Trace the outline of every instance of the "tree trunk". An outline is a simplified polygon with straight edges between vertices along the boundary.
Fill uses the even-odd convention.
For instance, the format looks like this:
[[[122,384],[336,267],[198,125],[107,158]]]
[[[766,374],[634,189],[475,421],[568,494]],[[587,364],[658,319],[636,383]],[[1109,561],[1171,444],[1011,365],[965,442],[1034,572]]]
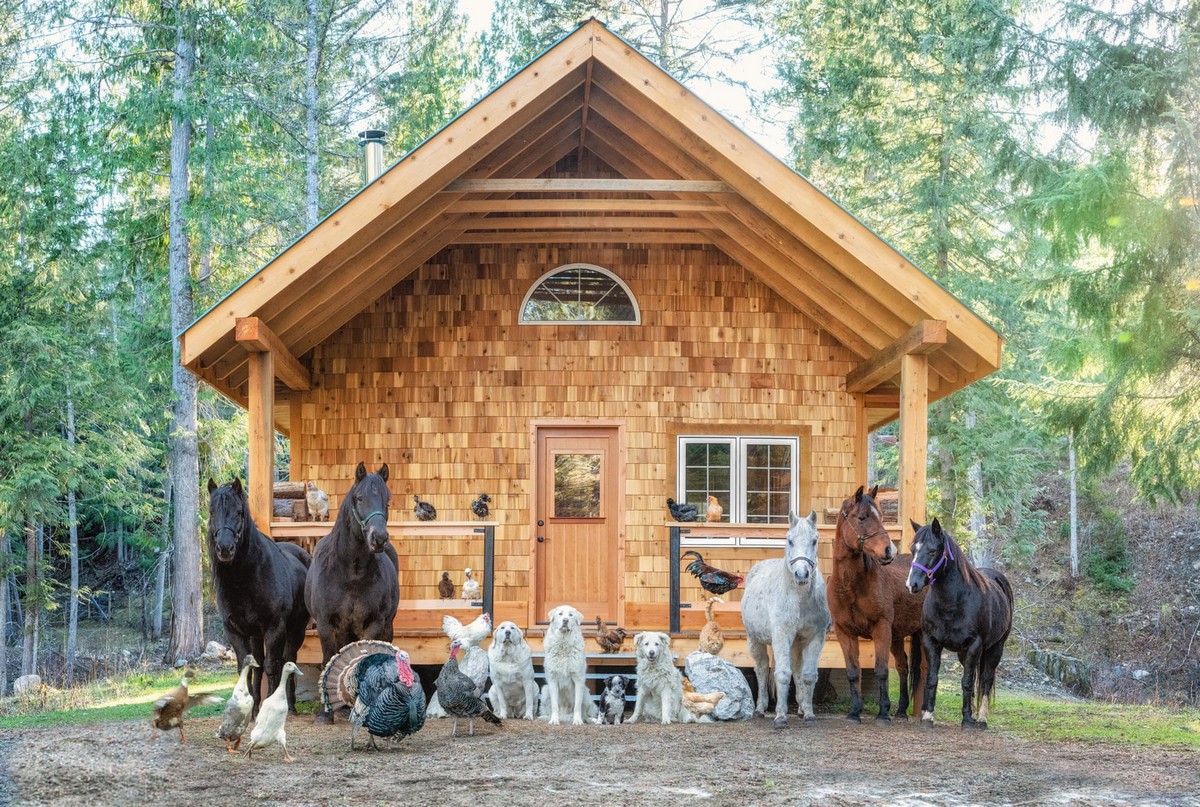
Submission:
[[[305,210],[307,227],[311,229],[318,223],[319,211],[318,201],[319,195],[319,96],[317,83],[321,52],[320,22],[319,18],[320,6],[318,0],[305,0],[306,20],[305,107]]]
[[[968,483],[971,490],[969,518],[969,529],[974,537],[973,548],[978,564],[983,564],[987,555],[985,535],[986,522],[983,505],[984,495],[982,465],[980,460],[975,460],[968,469]],[[976,427],[976,412],[969,409],[966,414],[966,427],[970,430]]]
[[[201,653],[203,630],[200,549],[196,522],[199,482],[197,435],[197,378],[180,365],[179,343],[177,338],[173,344],[172,386],[175,397],[170,452],[170,472],[175,501],[173,506],[174,540],[173,557],[175,565],[172,590],[173,628],[167,659],[192,658]],[[172,333],[179,334],[194,320],[194,306],[191,283],[190,255],[185,217],[188,195],[190,146],[192,134],[192,120],[190,110],[195,54],[191,22],[187,7],[178,8],[174,74],[169,205],[169,267]]]
[[[1077,477],[1076,458],[1072,430],[1068,435],[1069,485],[1070,552],[1070,566],[1072,579],[1078,577],[1079,573],[1078,530],[1077,485]]]
[[[8,577],[8,568],[10,556],[10,540],[8,530],[0,530],[0,697],[6,696],[8,687],[7,673],[8,649],[10,629],[9,613],[10,609]]]
[[[158,641],[163,635],[163,618],[167,571],[171,556],[170,551],[162,551],[159,556],[156,571],[154,609],[151,621],[151,640]]]
[[[37,601],[40,595],[39,588],[38,563],[39,549],[38,531],[34,522],[26,521],[24,526],[26,545],[26,575],[23,644],[21,675],[33,674],[36,667],[38,624],[40,609]]]
[[[123,520],[118,520],[117,527],[117,557],[119,565],[124,566],[125,558],[124,531],[124,527]]]
[[[73,487],[67,491],[68,506],[69,552],[70,574],[70,594],[66,651],[66,668],[64,678],[65,684],[69,686],[72,682],[75,663],[79,609],[79,543],[76,493]],[[68,390],[66,403],[67,425],[67,439],[73,454],[76,442],[74,401],[72,394]]]

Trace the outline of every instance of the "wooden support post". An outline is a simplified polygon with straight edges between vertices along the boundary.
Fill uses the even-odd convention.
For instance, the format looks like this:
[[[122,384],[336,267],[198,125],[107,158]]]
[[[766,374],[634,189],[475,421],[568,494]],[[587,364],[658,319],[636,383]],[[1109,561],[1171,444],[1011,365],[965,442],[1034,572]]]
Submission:
[[[249,378],[248,443],[249,453],[248,486],[250,514],[260,530],[269,536],[273,509],[274,451],[274,432],[273,417],[275,380],[272,353],[266,351],[249,353]]]
[[[495,565],[495,529],[493,525],[482,528],[477,528],[475,532],[484,534],[484,565],[483,569],[484,579],[482,590],[482,611],[494,617],[494,587]]]
[[[289,478],[293,481],[299,482],[304,480],[303,469],[303,456],[305,448],[303,436],[302,421],[302,400],[299,391],[292,391],[289,400],[290,413],[289,418],[289,440],[290,444],[289,463]]]
[[[900,366],[899,510],[901,533],[901,551],[910,552],[913,535],[910,519],[922,524],[926,522],[928,371],[928,355],[910,354],[901,357]]]
[[[681,620],[680,616],[681,600],[680,561],[681,536],[689,531],[679,527],[671,526],[669,530],[670,571],[669,610],[669,633],[678,634],[681,629]]]

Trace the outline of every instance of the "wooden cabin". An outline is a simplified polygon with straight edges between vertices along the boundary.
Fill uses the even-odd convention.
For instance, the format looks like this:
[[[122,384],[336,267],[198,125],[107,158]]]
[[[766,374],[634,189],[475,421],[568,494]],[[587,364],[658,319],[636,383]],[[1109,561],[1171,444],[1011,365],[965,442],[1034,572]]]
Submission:
[[[926,406],[998,369],[1002,342],[994,330],[883,240],[603,25],[591,19],[385,171],[195,322],[180,337],[183,364],[249,411],[249,493],[255,520],[275,537],[312,546],[329,525],[271,520],[274,431],[290,438],[290,479],[316,481],[337,509],[359,461],[391,467],[390,531],[401,561],[397,641],[420,663],[441,663],[447,645],[438,628],[444,611],[472,619],[483,607],[528,629],[536,650],[547,610],[564,602],[630,630],[673,629],[681,657],[703,620],[700,587],[678,564],[678,552],[694,546],[713,564],[741,572],[781,551],[788,509],[825,514],[866,481],[867,432],[900,418],[900,524],[925,519]],[[459,586],[466,566],[482,572],[485,603],[440,602],[436,583],[447,570]],[[720,523],[679,524],[668,516],[666,498],[702,505],[711,494],[724,506]],[[419,524],[412,515],[413,494],[437,506],[438,521]],[[492,496],[490,520],[475,520],[468,505],[482,491]],[[728,633],[739,630],[737,590],[720,618]],[[733,640],[725,653],[749,666],[743,643]],[[822,525],[826,574],[833,524]],[[824,655],[829,666],[843,666],[832,640]],[[314,636],[302,658],[320,657]]]

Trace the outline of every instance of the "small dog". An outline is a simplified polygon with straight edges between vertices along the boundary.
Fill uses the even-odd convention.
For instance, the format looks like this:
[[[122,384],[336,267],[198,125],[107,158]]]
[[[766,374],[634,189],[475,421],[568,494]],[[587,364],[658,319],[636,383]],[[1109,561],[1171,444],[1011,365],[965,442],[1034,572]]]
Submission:
[[[544,636],[544,670],[547,683],[543,689],[541,715],[548,716],[550,725],[558,725],[561,721],[560,713],[570,704],[572,710],[572,724],[583,725],[585,715],[592,718],[596,707],[587,691],[586,682],[586,658],[582,630],[583,614],[570,605],[560,605],[548,613],[549,623]]]
[[[673,655],[670,650],[670,636],[662,632],[642,632],[635,636],[637,683],[637,694],[633,713],[629,722],[634,723],[645,714],[660,713],[662,725],[674,722],[695,722],[695,717],[683,707],[682,675],[674,664]]]
[[[503,720],[522,713],[525,720],[534,720],[537,696],[531,648],[524,637],[524,633],[514,622],[504,621],[495,628],[488,654],[492,684],[488,694],[494,713]]]
[[[598,725],[609,724],[620,725],[624,714],[625,706],[625,696],[629,681],[624,675],[612,675],[605,680],[605,688],[600,697],[600,710],[594,722]]]

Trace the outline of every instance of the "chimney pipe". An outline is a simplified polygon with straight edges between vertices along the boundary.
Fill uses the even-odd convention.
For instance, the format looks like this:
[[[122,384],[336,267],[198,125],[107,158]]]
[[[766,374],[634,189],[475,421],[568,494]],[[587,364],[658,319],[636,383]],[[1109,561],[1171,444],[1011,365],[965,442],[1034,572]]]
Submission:
[[[360,146],[364,148],[364,158],[363,163],[365,184],[371,184],[383,171],[383,150],[385,131],[376,129],[364,130],[358,134]]]

